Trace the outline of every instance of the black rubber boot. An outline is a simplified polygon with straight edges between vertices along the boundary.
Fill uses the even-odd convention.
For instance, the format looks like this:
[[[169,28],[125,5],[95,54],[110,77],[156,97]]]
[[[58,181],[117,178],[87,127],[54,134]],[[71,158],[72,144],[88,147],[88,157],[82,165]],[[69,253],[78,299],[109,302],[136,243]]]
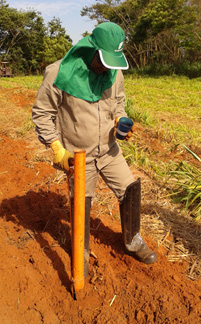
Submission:
[[[149,264],[155,263],[157,260],[157,256],[155,252],[149,248],[140,235],[140,214],[141,192],[141,183],[140,178],[128,186],[125,193],[123,201],[120,204],[120,210],[121,222],[123,238],[125,249],[126,254],[131,255],[138,260],[144,263]]]
[[[84,252],[84,276],[86,279],[88,275],[89,265],[89,247],[90,229],[90,219],[91,201],[91,197],[85,197],[85,233]],[[73,222],[74,216],[73,218],[74,212],[74,201],[75,200],[71,199],[71,209],[72,227],[72,233],[73,231]]]

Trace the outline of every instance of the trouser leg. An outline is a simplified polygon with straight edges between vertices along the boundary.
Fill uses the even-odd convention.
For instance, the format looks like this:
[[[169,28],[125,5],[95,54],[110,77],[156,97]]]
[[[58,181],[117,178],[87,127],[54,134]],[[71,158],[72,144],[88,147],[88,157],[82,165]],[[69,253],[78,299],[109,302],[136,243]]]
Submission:
[[[134,182],[135,180],[128,165],[123,156],[121,152],[118,155],[113,158],[109,164],[100,169],[100,175],[109,188],[113,191],[118,200],[121,201],[123,200],[126,189],[129,185],[130,184]]]
[[[139,178],[138,180],[130,184],[127,188],[123,200],[120,204],[120,211],[122,230],[124,244],[126,253],[133,256],[140,261],[149,264],[155,263],[157,261],[157,257],[156,253],[149,248],[143,240],[140,234],[140,214],[141,192],[141,183]]]

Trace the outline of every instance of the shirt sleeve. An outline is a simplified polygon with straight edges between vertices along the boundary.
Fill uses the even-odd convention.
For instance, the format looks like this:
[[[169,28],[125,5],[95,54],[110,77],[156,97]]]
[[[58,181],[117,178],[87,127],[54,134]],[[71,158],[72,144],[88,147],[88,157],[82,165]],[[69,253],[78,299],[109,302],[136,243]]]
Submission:
[[[38,136],[39,141],[46,145],[48,148],[51,143],[59,138],[56,128],[56,118],[58,111],[59,107],[62,102],[62,91],[57,88],[53,83],[56,77],[58,70],[59,64],[53,64],[46,68],[44,75],[43,81],[39,89],[36,100],[33,106],[32,111],[32,118],[33,122],[36,126],[36,132]]]
[[[115,116],[115,118],[120,117],[127,117],[127,115],[125,111],[125,97],[124,82],[124,78],[123,74],[121,70],[119,70],[117,74],[117,80],[116,78],[117,86],[116,94],[117,104],[117,108]]]

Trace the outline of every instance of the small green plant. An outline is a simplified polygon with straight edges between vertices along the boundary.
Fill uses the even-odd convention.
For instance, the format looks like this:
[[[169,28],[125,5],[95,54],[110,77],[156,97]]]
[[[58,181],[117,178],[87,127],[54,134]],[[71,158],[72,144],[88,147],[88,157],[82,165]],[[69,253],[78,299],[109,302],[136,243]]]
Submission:
[[[178,164],[172,162],[173,169],[169,171],[169,177],[167,182],[174,186],[171,194],[170,194],[173,198],[175,202],[184,203],[185,205],[185,210],[191,210],[192,214],[194,215],[196,219],[200,219],[201,213],[201,159],[193,152],[187,147],[184,144],[183,146],[200,164],[199,166],[192,164],[185,161],[182,161]]]
[[[132,99],[130,98],[128,98],[126,102],[126,104],[125,109],[128,116],[130,118],[136,122],[142,123],[143,125],[150,126],[154,126],[152,125],[156,122],[155,121],[152,116],[151,113],[141,108],[138,108],[134,107],[134,104]]]
[[[35,128],[35,126],[31,119],[31,117],[29,117],[29,119],[25,122],[23,124],[19,129],[17,132],[18,137],[19,136],[22,136],[29,132],[30,130]]]
[[[139,148],[134,143],[130,141],[126,142],[127,141],[123,141],[119,143],[121,148],[122,148],[123,154],[126,160],[129,165],[134,164],[136,164],[142,167],[147,167],[149,163],[149,159],[143,151]]]

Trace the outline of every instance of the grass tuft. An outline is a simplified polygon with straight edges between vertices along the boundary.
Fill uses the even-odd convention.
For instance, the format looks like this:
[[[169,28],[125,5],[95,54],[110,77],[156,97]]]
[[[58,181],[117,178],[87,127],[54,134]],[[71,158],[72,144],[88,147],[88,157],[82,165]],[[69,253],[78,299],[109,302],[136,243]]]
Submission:
[[[200,164],[199,166],[192,164],[185,161],[181,161],[181,162],[177,164],[172,161],[172,170],[169,171],[169,177],[167,181],[173,187],[172,192],[170,195],[176,203],[181,203],[185,205],[185,211],[190,210],[193,215],[194,215],[196,219],[199,219],[201,216],[201,159],[192,151],[184,145],[183,146]]]
[[[131,119],[135,122],[137,122],[141,123],[145,126],[149,126],[152,127],[156,122],[152,116],[153,115],[149,112],[145,110],[134,107],[133,99],[129,98],[126,100],[126,104],[125,109],[128,116]]]

